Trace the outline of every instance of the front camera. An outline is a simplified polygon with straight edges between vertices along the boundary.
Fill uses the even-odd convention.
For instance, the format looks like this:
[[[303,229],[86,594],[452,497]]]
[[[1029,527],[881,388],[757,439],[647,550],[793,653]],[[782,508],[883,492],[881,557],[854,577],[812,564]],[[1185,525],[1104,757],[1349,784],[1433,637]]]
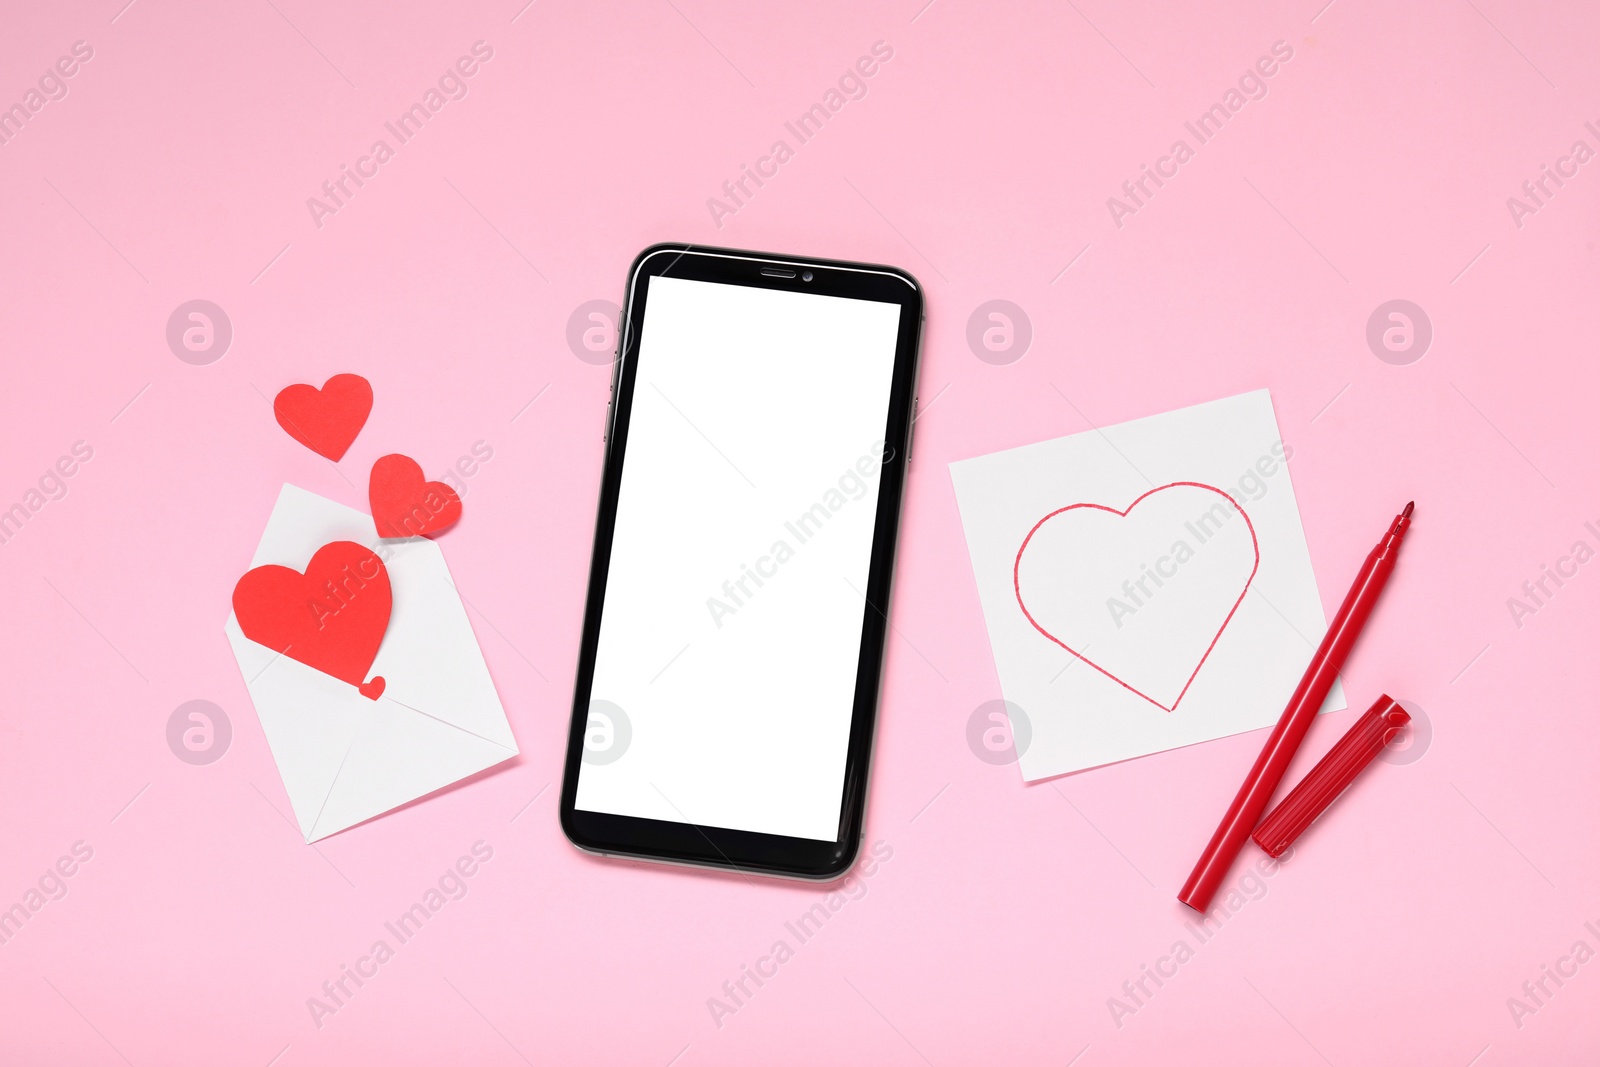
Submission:
[[[813,280],[813,275],[811,271],[806,271],[802,273],[802,281],[809,282]]]

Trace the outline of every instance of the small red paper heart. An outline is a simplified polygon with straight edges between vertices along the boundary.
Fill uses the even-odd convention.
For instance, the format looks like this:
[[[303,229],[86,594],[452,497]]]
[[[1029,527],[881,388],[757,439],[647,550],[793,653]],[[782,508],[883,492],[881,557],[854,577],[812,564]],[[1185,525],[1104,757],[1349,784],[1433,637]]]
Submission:
[[[321,390],[306,384],[290,385],[279,392],[274,402],[274,413],[279,424],[293,438],[313,451],[336,462],[340,460],[358,435],[369,415],[373,404],[373,393],[368,380],[356,374],[338,374],[327,380]]]
[[[386,685],[382,676],[363,681],[380,648],[392,610],[392,593],[384,562],[371,550],[355,542],[339,541],[322,546],[312,557],[303,573],[284,566],[268,565],[251,569],[237,583],[231,601],[244,636],[310,667],[356,686],[363,695],[376,701]]]
[[[404,454],[392,454],[380,458],[373,466],[369,481],[369,501],[377,532],[383,539],[422,536],[432,538],[458,521],[461,515],[461,501],[455,491],[440,481],[425,481],[421,466]]]

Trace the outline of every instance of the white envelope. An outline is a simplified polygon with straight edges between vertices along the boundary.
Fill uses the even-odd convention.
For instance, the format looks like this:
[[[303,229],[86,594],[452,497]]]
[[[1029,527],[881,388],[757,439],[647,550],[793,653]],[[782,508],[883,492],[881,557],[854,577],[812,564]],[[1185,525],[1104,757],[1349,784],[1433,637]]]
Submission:
[[[314,552],[331,541],[348,540],[379,550],[391,579],[392,611],[386,632],[368,677],[383,676],[387,686],[376,702],[360,694],[356,688],[246,638],[232,612],[224,626],[306,842],[317,841],[516,756],[518,749],[473,631],[438,544],[423,537],[380,542],[371,516],[285,483],[250,566],[276,564],[303,571]]]

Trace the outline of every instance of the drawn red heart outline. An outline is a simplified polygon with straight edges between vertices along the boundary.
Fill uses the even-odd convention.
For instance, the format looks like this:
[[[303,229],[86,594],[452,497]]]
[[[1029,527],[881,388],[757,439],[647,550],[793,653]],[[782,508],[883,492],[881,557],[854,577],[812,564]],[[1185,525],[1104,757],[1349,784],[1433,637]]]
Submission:
[[[1253,524],[1244,509],[1227,493],[1213,486],[1193,481],[1178,481],[1154,488],[1139,496],[1124,511],[1093,503],[1078,503],[1054,510],[1034,524],[1020,546],[1014,561],[1013,574],[1014,591],[1019,607],[1032,626],[1044,636],[1124,688],[1169,713],[1175,711],[1243,600],[1259,568],[1260,556],[1258,539]],[[1020,562],[1029,542],[1037,531],[1050,519],[1067,511],[1082,508],[1101,510],[1125,518],[1142,501],[1159,492],[1181,486],[1204,489],[1222,496],[1244,519],[1251,538],[1254,563],[1240,593],[1197,663],[1171,707],[1162,704],[1062,642],[1042,626],[1027,609],[1020,588]]]
[[[356,686],[362,695],[376,701],[387,684],[382,676],[363,681],[381,646],[392,611],[392,593],[387,571],[380,556],[356,542],[335,541],[318,548],[302,572],[281,565],[264,565],[248,571],[237,583],[231,600],[241,630],[247,638],[317,670]]]

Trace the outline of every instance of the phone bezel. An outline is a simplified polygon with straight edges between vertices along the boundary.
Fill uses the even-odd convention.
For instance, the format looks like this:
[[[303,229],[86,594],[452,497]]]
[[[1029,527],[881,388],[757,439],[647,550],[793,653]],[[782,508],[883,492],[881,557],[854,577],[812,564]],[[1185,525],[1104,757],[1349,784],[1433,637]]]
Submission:
[[[607,441],[560,803],[561,829],[576,847],[597,854],[825,881],[845,874],[856,859],[861,840],[903,494],[910,447],[924,307],[921,286],[910,273],[893,267],[680,244],[657,244],[640,253],[629,272],[605,435]],[[831,842],[576,809],[576,798],[637,368],[639,343],[648,300],[643,278],[664,276],[897,303],[900,317],[884,437],[886,455],[880,477],[840,816],[838,839]],[[793,277],[764,275],[761,270],[793,271]]]

